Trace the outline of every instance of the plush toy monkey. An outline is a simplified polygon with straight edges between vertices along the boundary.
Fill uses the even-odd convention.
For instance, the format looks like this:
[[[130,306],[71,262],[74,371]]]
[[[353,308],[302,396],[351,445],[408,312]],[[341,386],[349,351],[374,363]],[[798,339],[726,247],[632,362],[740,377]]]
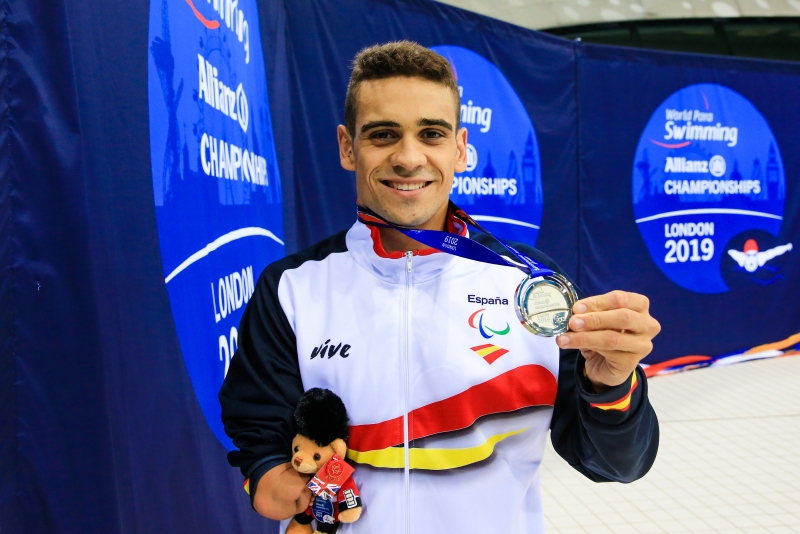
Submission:
[[[315,495],[307,510],[296,515],[289,524],[286,534],[308,534],[312,532],[311,521],[317,519],[317,533],[335,534],[340,522],[352,523],[361,516],[362,505],[358,490],[351,476],[353,468],[344,461],[347,450],[346,441],[348,437],[348,418],[344,404],[339,397],[327,389],[313,388],[302,395],[294,412],[297,433],[292,442],[292,466],[300,473],[314,475],[309,485]]]

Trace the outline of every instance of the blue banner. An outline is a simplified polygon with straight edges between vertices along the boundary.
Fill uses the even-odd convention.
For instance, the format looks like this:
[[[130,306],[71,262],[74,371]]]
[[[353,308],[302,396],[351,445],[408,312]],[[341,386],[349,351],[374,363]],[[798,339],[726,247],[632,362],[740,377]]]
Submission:
[[[780,270],[780,265],[767,265],[767,254],[772,259],[791,249],[791,244],[764,249],[767,241],[773,241],[780,231],[786,194],[784,169],[779,147],[769,125],[753,104],[736,92],[717,84],[697,84],[679,90],[664,101],[652,115],[639,141],[633,172],[633,199],[636,222],[653,260],[662,272],[681,287],[700,293],[718,293],[730,290],[722,278],[731,274],[727,259],[733,258],[737,264],[734,269],[755,273],[760,269],[773,272]],[[745,231],[761,230],[772,238],[747,251],[731,247],[730,241]],[[754,280],[767,285],[783,277],[780,273],[766,279],[756,274]]]
[[[581,287],[591,294],[619,289],[635,291],[650,297],[652,315],[662,323],[662,332],[654,342],[654,351],[644,362],[657,363],[687,356],[717,357],[736,352],[792,349],[790,337],[800,332],[800,315],[787,311],[786,295],[800,294],[800,264],[796,247],[800,239],[800,192],[797,181],[800,157],[788,148],[796,144],[800,108],[785,104],[800,99],[800,67],[787,63],[685,55],[584,45],[578,51],[581,211]]]
[[[229,451],[234,445],[224,432],[217,395],[238,343],[238,324],[260,273],[268,264],[284,256],[281,182],[273,136],[256,1],[243,0],[233,3],[200,1],[197,6],[185,0],[152,0],[150,8],[148,79],[152,178],[162,262],[175,326],[186,366],[203,413],[214,434]]]
[[[249,30],[249,64],[244,46],[211,1],[196,0],[193,7],[210,23],[220,23],[219,36],[231,54],[231,72],[220,55],[194,39],[212,34],[185,0],[166,4],[145,2],[13,2],[4,16],[0,68],[3,84],[0,173],[0,330],[0,530],[10,533],[213,532],[274,532],[278,525],[254,513],[242,485],[242,475],[226,463],[226,450],[207,419],[190,360],[196,354],[181,334],[191,298],[196,298],[203,332],[202,350],[219,381],[225,370],[218,339],[236,326],[242,287],[218,324],[210,289],[213,282],[220,316],[219,283],[252,265],[254,281],[269,259],[281,255],[280,245],[268,236],[247,237],[211,251],[205,247],[239,228],[260,227],[281,238],[282,209],[277,177],[293,176],[286,120],[281,129],[279,171],[268,169],[275,153],[266,127],[286,110],[285,10],[279,2],[238,2]],[[238,181],[206,177],[198,149],[204,133],[264,158],[256,177],[269,177],[269,186],[250,183],[250,204],[246,204]],[[234,94],[235,107],[248,100],[247,128],[232,118],[229,92],[227,114],[207,104],[199,110],[199,53],[217,68],[216,78]],[[181,304],[173,290],[196,275],[196,294]],[[202,249],[210,253],[164,282],[183,262]],[[231,184],[232,202],[221,196],[222,185]],[[240,242],[247,245],[248,252],[233,250]],[[244,95],[235,96],[241,82]]]

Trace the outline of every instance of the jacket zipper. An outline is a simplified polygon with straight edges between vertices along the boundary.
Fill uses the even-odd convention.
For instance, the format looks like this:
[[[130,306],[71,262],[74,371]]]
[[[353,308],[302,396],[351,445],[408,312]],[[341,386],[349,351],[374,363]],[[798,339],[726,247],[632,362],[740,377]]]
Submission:
[[[410,493],[410,462],[409,439],[409,423],[408,419],[409,405],[409,361],[411,318],[411,277],[413,252],[408,250],[405,254],[406,260],[406,267],[403,309],[404,318],[403,363],[403,412],[404,456],[405,498],[405,527],[406,534],[411,534]]]

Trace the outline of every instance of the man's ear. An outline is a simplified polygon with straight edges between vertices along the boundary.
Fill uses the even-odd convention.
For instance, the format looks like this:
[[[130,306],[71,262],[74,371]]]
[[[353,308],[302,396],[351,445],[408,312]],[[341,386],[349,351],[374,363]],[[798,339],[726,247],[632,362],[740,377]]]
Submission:
[[[461,173],[466,171],[467,165],[467,129],[463,127],[456,133],[457,155],[456,153],[455,173]]]
[[[333,449],[335,453],[339,457],[344,459],[346,457],[347,449],[346,443],[341,439],[335,439],[330,445]]]
[[[337,133],[340,152],[340,165],[346,170],[355,171],[355,159],[353,141],[344,125],[339,125],[337,129]]]

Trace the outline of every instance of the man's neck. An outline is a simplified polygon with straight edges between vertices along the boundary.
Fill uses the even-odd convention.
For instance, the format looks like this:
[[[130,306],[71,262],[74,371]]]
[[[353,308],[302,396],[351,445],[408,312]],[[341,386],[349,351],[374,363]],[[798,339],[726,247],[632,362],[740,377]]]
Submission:
[[[425,249],[429,247],[411,238],[394,228],[381,227],[379,228],[382,245],[384,249],[387,253],[398,252],[404,252]],[[412,229],[420,229],[447,231],[447,217],[448,211],[446,208],[444,211],[435,215],[430,220],[422,224]]]

